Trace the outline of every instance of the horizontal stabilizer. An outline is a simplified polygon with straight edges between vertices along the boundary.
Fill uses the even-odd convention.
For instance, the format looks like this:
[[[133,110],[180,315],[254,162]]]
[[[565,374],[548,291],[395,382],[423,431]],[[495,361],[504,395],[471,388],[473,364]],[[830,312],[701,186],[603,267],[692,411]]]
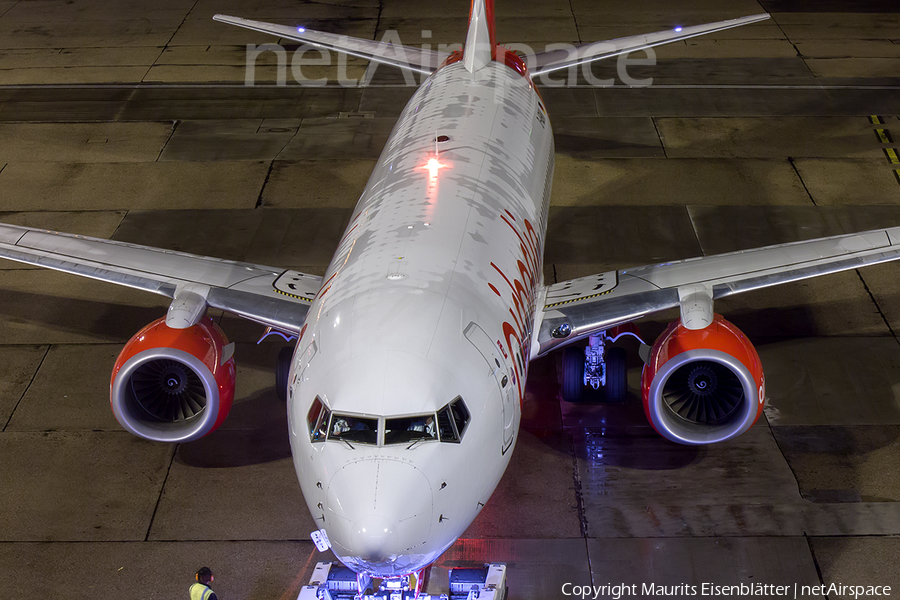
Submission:
[[[307,44],[318,48],[345,54],[419,73],[430,74],[448,57],[449,53],[423,49],[400,45],[311,30],[300,27],[274,24],[218,14],[212,18],[215,20]]]
[[[561,49],[536,54],[534,65],[528,64],[533,76],[564,69],[599,60],[703,35],[762,21],[770,18],[768,14],[764,13],[703,25],[677,28],[654,33],[620,38],[586,44],[570,49]]]

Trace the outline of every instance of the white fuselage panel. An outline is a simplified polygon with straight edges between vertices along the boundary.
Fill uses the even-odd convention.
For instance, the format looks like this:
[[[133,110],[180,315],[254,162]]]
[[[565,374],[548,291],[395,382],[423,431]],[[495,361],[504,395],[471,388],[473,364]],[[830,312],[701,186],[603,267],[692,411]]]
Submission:
[[[336,555],[351,568],[379,575],[407,574],[432,562],[464,532],[493,491],[508,463],[518,424],[531,341],[535,293],[541,282],[542,250],[552,172],[553,138],[543,105],[529,81],[504,64],[492,63],[473,75],[459,62],[440,68],[417,90],[401,115],[372,174],[306,319],[291,374],[289,410],[294,461],[303,492],[316,523],[327,531]],[[317,395],[332,412],[377,418],[432,413],[461,396],[472,416],[460,443],[425,442],[408,449],[406,445],[381,446],[310,441],[306,415]]]

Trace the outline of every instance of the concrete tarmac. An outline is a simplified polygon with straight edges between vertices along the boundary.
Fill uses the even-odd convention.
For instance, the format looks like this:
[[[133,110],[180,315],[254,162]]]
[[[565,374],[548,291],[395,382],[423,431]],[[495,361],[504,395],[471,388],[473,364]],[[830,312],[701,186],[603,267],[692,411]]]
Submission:
[[[636,345],[629,345],[629,394],[625,403],[572,405],[560,402],[556,355],[532,363],[521,431],[509,470],[480,517],[431,570],[428,590],[443,589],[448,566],[506,561],[512,600],[567,598],[565,585],[625,586],[636,595],[702,596],[704,584],[786,586],[790,593],[765,590],[765,597],[853,597],[840,589],[820,594],[801,588],[821,584],[889,586],[900,595],[900,344],[900,266],[889,264],[728,298],[715,307],[755,341],[766,370],[767,416],[743,438],[703,449],[673,445],[655,434],[642,413]],[[96,0],[0,0],[0,221],[323,273],[396,117],[413,90],[399,74],[380,66],[368,87],[346,85],[366,74],[364,61],[298,56],[296,44],[257,56],[249,88],[246,45],[280,40],[211,21],[217,12],[378,39],[394,31],[404,43],[450,44],[464,37],[467,0],[439,4],[365,0],[329,2],[221,0],[104,3]],[[900,224],[900,93],[900,10],[894,1],[707,0],[680,4],[651,0],[635,5],[581,0],[497,0],[498,37],[542,50],[547,43],[580,43],[769,11],[770,21],[658,49],[656,65],[635,65],[629,75],[654,81],[650,87],[625,87],[613,62],[575,75],[567,88],[546,80],[540,88],[556,133],[558,155],[543,275],[552,282],[605,270]],[[292,470],[285,412],[272,387],[277,342],[257,343],[261,327],[222,315],[222,327],[237,344],[238,386],[234,408],[220,431],[196,443],[169,446],[140,441],[121,430],[108,409],[108,373],[124,341],[167,308],[160,297],[2,261],[0,281],[0,598],[184,598],[197,567],[212,566],[221,600],[291,600],[321,559],[307,535],[314,529]],[[639,323],[651,342],[676,315],[666,312]],[[323,79],[324,86],[299,85],[299,79]]]

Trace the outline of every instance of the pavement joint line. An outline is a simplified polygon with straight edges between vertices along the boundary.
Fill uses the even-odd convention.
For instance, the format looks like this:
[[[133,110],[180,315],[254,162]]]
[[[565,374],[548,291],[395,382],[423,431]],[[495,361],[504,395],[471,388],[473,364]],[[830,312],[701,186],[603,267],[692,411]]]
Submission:
[[[159,162],[162,155],[165,149],[172,138],[177,128],[181,121],[178,119],[172,120],[172,126],[170,129],[169,134],[162,146],[156,158],[155,162]]]
[[[788,161],[804,188],[810,200],[814,206],[818,206],[806,183],[803,178],[796,165],[796,163],[793,157],[788,157]]]
[[[112,122],[121,122],[121,117],[124,112],[129,106],[134,97],[138,90],[134,89],[129,95],[127,99],[123,102],[121,104],[115,116],[112,120]]]
[[[577,20],[577,18],[573,4],[573,0],[569,0],[568,5],[569,3],[569,8],[571,16],[572,16],[576,31],[576,35],[578,36],[579,43],[583,43]]]
[[[598,90],[594,89],[591,94],[591,101],[592,99],[595,115],[597,117],[603,117],[605,114],[601,113],[600,104],[598,97],[597,91]]]
[[[667,151],[660,132],[658,126],[657,118],[652,116],[650,118],[653,125],[654,125],[654,129],[657,135],[660,146],[664,154],[664,158],[668,158]]]
[[[698,228],[691,210],[691,205],[685,205],[684,208],[687,215],[689,219],[695,239],[698,245],[698,247],[702,256],[705,256],[706,254],[703,244],[699,237]]]
[[[379,0],[378,7],[378,12],[376,16],[374,30],[374,38],[372,39],[377,39],[380,30],[379,30],[384,9],[384,0]]]
[[[573,476],[573,482],[576,504],[576,508],[580,531],[580,537],[586,540],[589,538],[589,527],[584,502],[584,491],[581,476],[578,467],[578,450],[575,436],[570,433],[569,437],[571,444]]]
[[[811,536],[807,533],[805,533],[804,536],[816,573],[819,580],[820,584],[826,584],[825,578],[820,565],[813,546]]]
[[[161,501],[165,491],[167,481],[171,471],[178,449],[181,444],[173,444],[169,464],[164,478],[159,490],[159,494],[152,513],[144,539],[146,543],[149,539]]]
[[[13,417],[24,398],[27,395],[28,391],[33,384],[43,364],[47,357],[52,346],[52,344],[48,344],[47,348],[42,357],[33,374],[31,379],[26,386],[15,405],[11,411],[1,431],[5,433]]]
[[[108,239],[114,240],[117,232],[121,227],[128,215],[130,211],[128,210],[124,210],[122,216],[120,220],[116,226],[115,229]]]
[[[275,158],[270,163],[268,167],[267,172],[259,192],[258,197],[255,204],[254,209],[257,209],[263,206],[264,199],[263,197],[264,191],[269,181],[274,168]]]
[[[302,127],[304,119],[301,118],[297,129],[290,138],[286,140],[282,147],[275,155],[272,160],[272,165],[270,166],[270,170],[267,175],[266,182],[268,181],[268,177],[271,173],[272,168],[274,167],[274,163],[290,144],[299,134]],[[365,118],[374,118],[375,114],[373,110],[370,114],[366,114]],[[262,126],[262,120],[260,126]]]
[[[161,48],[159,53],[155,59],[148,65],[146,71],[141,75],[140,80],[142,82],[147,78],[152,70],[156,64],[162,57],[166,50],[168,44],[167,44]]]
[[[181,22],[175,29],[172,34],[163,47],[163,52],[167,48],[177,34],[184,25],[191,14],[196,7],[200,0],[195,0],[191,7],[185,14]]]
[[[865,291],[868,295],[891,336],[896,340],[900,342],[887,317],[878,302],[859,269],[854,269],[859,279],[863,286]]]

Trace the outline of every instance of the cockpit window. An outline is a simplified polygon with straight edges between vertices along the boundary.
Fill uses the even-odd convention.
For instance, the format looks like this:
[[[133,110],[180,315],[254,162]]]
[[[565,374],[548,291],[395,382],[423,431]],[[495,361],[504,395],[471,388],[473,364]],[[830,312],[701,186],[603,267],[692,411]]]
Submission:
[[[466,428],[470,418],[470,413],[461,398],[459,398],[451,402],[450,406],[453,413],[454,421],[458,433],[461,438]]]
[[[328,432],[328,439],[373,445],[377,443],[377,436],[378,420],[371,418],[363,418],[346,415],[334,414],[332,419],[330,428]]]
[[[422,440],[438,440],[434,413],[425,415],[388,419],[385,422],[384,444],[399,444]]]
[[[325,441],[328,429],[330,415],[330,411],[324,405],[318,396],[316,397],[307,415],[308,429],[310,433],[310,438],[312,442],[320,442]]]
[[[438,411],[438,426],[441,442],[459,443],[470,419],[470,414],[462,399],[458,398]]]

